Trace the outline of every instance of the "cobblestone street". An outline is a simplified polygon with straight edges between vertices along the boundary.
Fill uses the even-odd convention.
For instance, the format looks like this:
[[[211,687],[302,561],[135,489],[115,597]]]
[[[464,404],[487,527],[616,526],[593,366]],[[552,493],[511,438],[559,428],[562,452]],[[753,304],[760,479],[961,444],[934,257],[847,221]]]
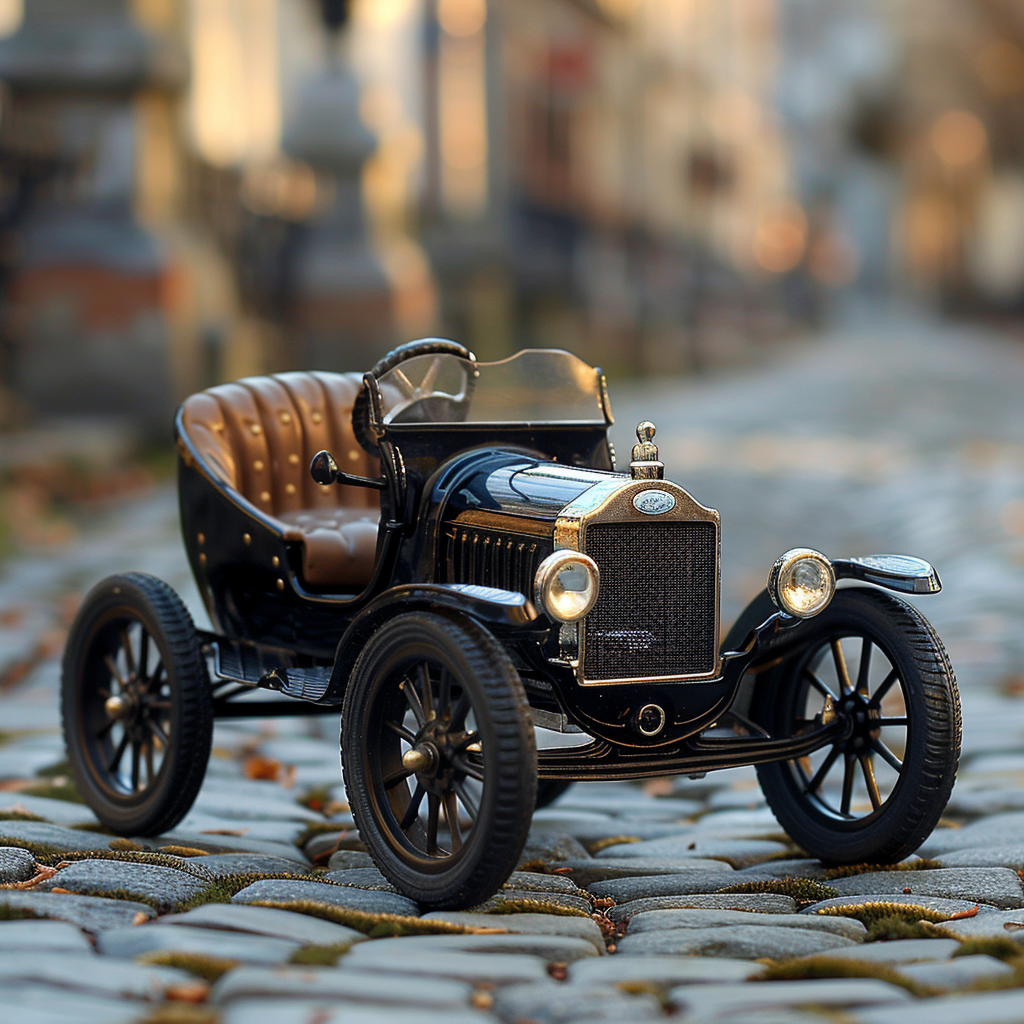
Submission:
[[[727,625],[762,586],[772,561],[787,548],[806,545],[836,557],[892,551],[917,555],[937,565],[945,590],[915,602],[943,637],[959,679],[965,713],[961,772],[941,825],[902,870],[831,871],[790,844],[762,798],[753,768],[648,783],[579,783],[537,816],[521,867],[498,896],[474,912],[424,914],[377,873],[353,829],[339,772],[337,716],[220,722],[205,785],[190,815],[168,836],[129,842],[104,833],[85,805],[68,800],[58,696],[62,635],[83,593],[109,572],[136,569],[164,578],[182,595],[199,625],[208,625],[182,550],[172,487],[90,519],[75,545],[0,565],[0,1004],[18,1024],[213,1024],[440,1024],[678,1020],[724,1024],[1011,1024],[1024,1018],[1024,727],[1024,348],[1003,334],[894,317],[794,347],[762,368],[676,381],[610,383],[620,470],[640,419],[654,420],[667,476],[722,513],[722,621]]]

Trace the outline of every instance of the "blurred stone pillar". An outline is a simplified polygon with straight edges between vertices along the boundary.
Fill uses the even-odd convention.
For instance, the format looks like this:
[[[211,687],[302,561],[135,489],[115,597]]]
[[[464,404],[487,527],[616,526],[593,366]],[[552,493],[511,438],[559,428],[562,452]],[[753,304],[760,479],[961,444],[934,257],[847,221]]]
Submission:
[[[46,414],[99,414],[125,416],[146,429],[166,435],[172,402],[166,308],[170,269],[157,239],[136,219],[141,134],[145,129],[138,104],[142,93],[175,93],[185,81],[186,65],[180,46],[146,32],[131,16],[129,0],[25,0],[24,22],[16,34],[0,42],[0,77],[11,91],[0,129],[0,145],[8,156],[50,160],[55,170],[45,186],[36,190],[26,213],[16,227],[7,330],[14,346],[14,381],[17,392],[35,411]]]
[[[368,238],[361,183],[362,167],[374,150],[375,140],[359,117],[359,87],[341,50],[339,37],[347,19],[348,0],[318,0],[328,34],[328,52],[324,67],[311,72],[300,87],[296,104],[285,123],[283,148],[289,155],[310,165],[316,171],[320,200],[317,211],[299,233],[290,259],[288,308],[293,344],[286,357],[290,364],[312,369],[365,370],[395,342],[390,284]]]

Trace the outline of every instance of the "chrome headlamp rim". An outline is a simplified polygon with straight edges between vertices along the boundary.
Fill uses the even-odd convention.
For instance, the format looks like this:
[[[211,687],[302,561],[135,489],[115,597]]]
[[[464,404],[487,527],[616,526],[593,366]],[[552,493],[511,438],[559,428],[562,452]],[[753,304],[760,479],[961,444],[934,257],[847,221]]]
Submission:
[[[551,618],[560,622],[575,622],[581,619],[591,611],[598,597],[600,582],[600,572],[597,564],[589,555],[569,549],[557,549],[541,561],[536,571],[534,579],[534,602]],[[585,603],[571,614],[560,612],[552,599],[552,590],[561,572],[572,564],[581,565],[586,570],[590,582],[589,593]]]
[[[769,574],[767,585],[769,595],[776,606],[788,615],[799,618],[810,618],[821,613],[830,603],[836,591],[836,580],[834,568],[830,560],[823,554],[813,549],[803,548],[794,548],[785,552],[776,560]],[[811,561],[821,569],[824,582],[821,596],[814,604],[804,607],[796,606],[785,598],[786,590],[800,564],[805,561]]]

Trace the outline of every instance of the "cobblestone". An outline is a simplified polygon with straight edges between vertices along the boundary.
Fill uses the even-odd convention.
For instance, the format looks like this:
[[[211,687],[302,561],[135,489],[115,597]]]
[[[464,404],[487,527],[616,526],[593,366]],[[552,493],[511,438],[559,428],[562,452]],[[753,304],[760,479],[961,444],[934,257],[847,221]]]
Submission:
[[[86,805],[23,792],[40,770],[60,772],[59,657],[46,657],[0,696],[0,918],[35,914],[40,920],[0,920],[0,979],[5,1013],[20,1024],[115,1024],[142,1019],[163,1001],[202,998],[207,983],[182,968],[140,963],[132,958],[156,953],[184,965],[238,960],[213,987],[206,1008],[223,1024],[481,1024],[663,1019],[661,997],[694,1024],[819,1024],[840,1018],[853,1024],[1018,1024],[1021,992],[963,994],[975,982],[1011,980],[1013,967],[984,954],[952,958],[958,941],[942,937],[875,941],[865,903],[899,903],[914,929],[914,907],[923,907],[957,938],[1024,939],[1024,740],[1024,527],[1024,363],[1015,349],[984,337],[890,321],[869,332],[826,338],[791,361],[719,379],[613,387],[619,450],[629,448],[632,423],[653,417],[668,475],[723,514],[722,622],[727,624],[762,585],[766,568],[787,547],[811,545],[836,556],[890,550],[921,554],[938,564],[946,590],[919,603],[947,644],[964,696],[964,758],[946,818],[917,852],[938,862],[920,871],[869,871],[840,878],[786,842],[749,768],[649,783],[580,783],[536,816],[522,867],[487,909],[501,911],[501,900],[541,901],[551,913],[436,912],[425,919],[496,932],[376,938],[310,914],[253,906],[254,901],[312,900],[322,906],[419,917],[422,909],[384,881],[358,840],[338,772],[337,717],[220,722],[204,787],[190,815],[171,833],[114,844],[189,856],[176,867],[80,857],[91,852],[108,856],[112,842]],[[12,559],[0,566],[0,614],[18,608],[18,628],[0,627],[0,670],[36,650],[42,634],[61,626],[61,605],[109,572],[134,567],[159,574],[179,590],[201,627],[210,625],[181,550],[174,493],[165,488],[93,521],[75,547]],[[760,982],[767,958],[797,972],[802,957],[823,955],[897,969],[908,979],[949,994],[915,1000],[902,988],[871,978]],[[720,893],[728,885],[810,878],[836,889],[838,897],[806,907],[784,881],[777,892]],[[338,884],[274,877],[247,885],[234,874],[310,875],[313,859]],[[53,850],[77,855],[51,879],[36,868]],[[334,968],[287,964],[300,950],[338,962]],[[178,901],[205,898],[216,878],[220,900],[173,914]],[[778,403],[780,389],[801,394],[800,403]],[[108,890],[119,898],[75,894]]]

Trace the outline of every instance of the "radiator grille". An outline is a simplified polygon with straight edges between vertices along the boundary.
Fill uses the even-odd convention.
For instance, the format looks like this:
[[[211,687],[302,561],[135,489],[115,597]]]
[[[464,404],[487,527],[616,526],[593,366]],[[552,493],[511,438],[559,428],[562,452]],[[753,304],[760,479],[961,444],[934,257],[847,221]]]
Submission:
[[[539,544],[533,540],[470,529],[452,528],[445,532],[444,566],[447,581],[493,587],[521,593],[532,599],[533,580],[538,562]]]
[[[707,674],[714,671],[717,658],[717,596],[718,550],[717,525],[711,522],[683,522],[631,523],[593,523],[586,531],[585,550],[597,562],[601,575],[598,602],[584,621],[584,679],[588,682],[612,679]]]

